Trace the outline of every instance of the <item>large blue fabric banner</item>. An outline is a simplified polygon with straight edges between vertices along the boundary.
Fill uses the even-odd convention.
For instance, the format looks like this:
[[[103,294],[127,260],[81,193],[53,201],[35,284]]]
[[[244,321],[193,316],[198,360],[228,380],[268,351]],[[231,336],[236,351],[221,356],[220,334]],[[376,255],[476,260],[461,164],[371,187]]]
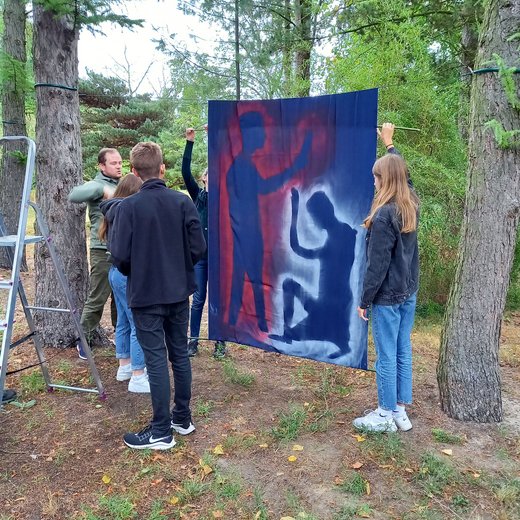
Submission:
[[[209,337],[241,343],[276,352],[359,368],[367,367],[367,324],[357,317],[356,307],[359,302],[364,268],[365,233],[360,225],[369,210],[373,194],[372,166],[376,155],[377,90],[310,98],[236,102],[209,101]]]

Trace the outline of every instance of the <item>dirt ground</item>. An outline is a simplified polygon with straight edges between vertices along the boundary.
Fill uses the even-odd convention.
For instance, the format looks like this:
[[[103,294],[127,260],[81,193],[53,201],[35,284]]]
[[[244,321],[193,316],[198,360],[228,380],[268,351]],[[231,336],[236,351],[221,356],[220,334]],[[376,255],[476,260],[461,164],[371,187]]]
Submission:
[[[200,354],[193,359],[193,416],[197,431],[184,438],[176,436],[177,446],[168,452],[132,451],[123,445],[122,434],[145,426],[150,416],[149,396],[128,393],[127,384],[114,380],[117,366],[112,349],[95,350],[95,359],[108,395],[104,402],[92,394],[62,391],[47,392],[37,367],[7,377],[7,387],[19,390],[18,405],[6,405],[0,416],[0,520],[73,519],[242,519],[300,519],[341,520],[351,518],[398,519],[520,519],[520,315],[512,315],[504,322],[501,355],[505,421],[501,424],[469,424],[451,420],[440,411],[435,372],[440,326],[420,321],[414,331],[414,404],[408,411],[414,426],[410,432],[387,435],[358,435],[350,422],[376,402],[375,374],[269,353],[254,348],[230,345],[227,362],[217,361],[212,357],[212,342],[203,342]],[[47,349],[54,381],[91,385],[86,362],[79,360],[72,349]],[[30,343],[13,351],[9,369],[20,368],[36,360]]]

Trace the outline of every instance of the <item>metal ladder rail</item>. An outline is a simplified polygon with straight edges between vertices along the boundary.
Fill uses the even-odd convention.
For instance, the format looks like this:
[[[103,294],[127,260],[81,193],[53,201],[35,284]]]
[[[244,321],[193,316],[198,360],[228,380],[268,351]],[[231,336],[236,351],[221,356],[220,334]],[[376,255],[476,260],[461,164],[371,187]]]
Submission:
[[[18,227],[18,232],[16,236],[6,236],[5,228],[1,229],[0,245],[7,248],[9,258],[12,262],[11,279],[7,282],[0,281],[0,289],[8,289],[9,291],[5,316],[5,322],[0,322],[0,331],[4,330],[0,354],[0,396],[3,392],[7,371],[8,358],[10,349],[30,338],[33,340],[44,378],[49,390],[56,388],[98,393],[103,400],[106,395],[89,346],[81,326],[60,258],[52,244],[52,239],[42,213],[38,206],[30,201],[32,178],[35,162],[35,142],[24,136],[9,136],[0,138],[0,142],[4,140],[15,141],[27,141],[28,151],[26,169]],[[82,342],[97,389],[90,389],[54,384],[51,381],[40,338],[35,326],[31,310],[66,312],[70,313],[79,337]],[[24,246],[30,243],[37,243],[42,241],[46,243],[60,283],[70,309],[46,308],[29,305],[20,277],[20,272]],[[31,333],[11,346],[11,340],[13,328],[17,294],[18,293]],[[42,236],[25,236],[29,205],[35,210],[39,229],[44,232]]]
[[[26,137],[8,136],[0,138],[0,141],[26,141],[28,149],[24,183],[22,195],[16,240],[14,246],[13,260],[10,281],[2,284],[0,287],[9,290],[7,301],[5,316],[5,322],[0,324],[0,330],[3,330],[2,343],[0,353],[0,395],[3,395],[13,326],[16,303],[20,279],[20,271],[23,255],[24,246],[26,242],[25,236],[25,232],[27,224],[30,195],[32,184],[32,175],[34,171],[36,147],[34,142]]]
[[[93,358],[92,352],[81,325],[77,307],[75,304],[65,276],[65,270],[61,258],[57,253],[52,241],[52,237],[39,206],[32,202],[28,204],[34,209],[36,216],[38,228],[46,245],[54,265],[59,282],[67,302],[68,309],[64,309],[30,306],[28,310],[54,311],[61,312],[69,312],[74,324],[88,361],[91,373],[98,390],[54,384],[49,385],[53,388],[99,393],[100,397],[104,399],[106,394]]]

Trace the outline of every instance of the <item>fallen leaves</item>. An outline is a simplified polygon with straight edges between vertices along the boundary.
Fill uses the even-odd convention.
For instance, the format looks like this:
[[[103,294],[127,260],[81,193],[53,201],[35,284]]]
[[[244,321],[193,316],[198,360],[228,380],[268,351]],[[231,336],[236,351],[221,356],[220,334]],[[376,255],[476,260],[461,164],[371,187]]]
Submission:
[[[357,442],[364,442],[366,439],[366,437],[360,434],[351,434],[352,437],[356,439]]]
[[[294,446],[293,444],[292,450],[295,451],[303,451],[304,449],[304,447],[300,445],[295,444]]]
[[[352,464],[351,463],[351,468],[354,469],[360,469],[364,464],[364,463],[357,461]]]
[[[295,462],[297,459],[298,458],[294,455],[292,455],[288,457],[288,461],[291,462]]]
[[[224,455],[224,450],[222,445],[220,444],[217,444],[213,450],[213,453],[216,455]]]
[[[446,449],[442,449],[441,452],[446,455],[448,456],[452,456],[453,454],[453,450],[448,448]]]
[[[111,481],[111,477],[105,474],[104,474],[101,479],[104,484],[108,485]]]

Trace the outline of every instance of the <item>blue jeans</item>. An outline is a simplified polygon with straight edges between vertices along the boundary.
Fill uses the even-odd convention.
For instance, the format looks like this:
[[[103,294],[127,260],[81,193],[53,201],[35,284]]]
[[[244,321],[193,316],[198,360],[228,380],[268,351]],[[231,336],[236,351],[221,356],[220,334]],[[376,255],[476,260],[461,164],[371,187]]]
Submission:
[[[208,258],[203,258],[194,266],[197,288],[196,292],[193,295],[191,308],[190,325],[190,338],[198,338],[200,333],[200,327],[203,310],[206,301],[208,277]]]
[[[377,357],[376,366],[376,376],[379,406],[386,410],[395,410],[397,403],[408,404],[412,403],[412,356],[411,333],[414,321],[416,302],[416,294],[412,294],[404,303],[390,306],[378,305],[373,305],[372,314],[372,330]]]
[[[137,339],[132,313],[127,303],[126,291],[127,285],[127,277],[120,273],[116,267],[112,266],[109,271],[108,277],[110,285],[112,289],[117,309],[117,320],[115,333],[116,355],[116,359],[131,359],[131,366],[132,370],[144,370],[145,364],[143,351]]]
[[[181,423],[191,418],[190,406],[192,375],[187,346],[187,336],[189,305],[188,299],[181,302],[169,304],[164,304],[132,309],[138,339],[143,349],[147,368],[150,387],[153,412],[151,424],[154,436],[162,436],[171,433],[171,419],[176,423]],[[168,358],[172,367],[174,383],[174,407],[170,416],[170,381],[168,363]]]

